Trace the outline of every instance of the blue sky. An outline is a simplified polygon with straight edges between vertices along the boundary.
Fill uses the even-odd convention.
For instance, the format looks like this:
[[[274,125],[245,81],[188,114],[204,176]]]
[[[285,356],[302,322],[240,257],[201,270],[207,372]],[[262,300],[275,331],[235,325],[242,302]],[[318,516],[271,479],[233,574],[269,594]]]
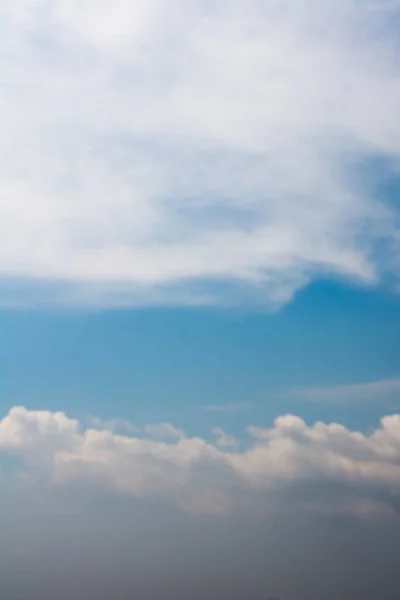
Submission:
[[[0,339],[0,596],[12,600],[123,600],[127,598],[224,599],[332,600],[336,597],[398,600],[400,464],[400,95],[399,0],[221,0],[215,3],[181,0],[16,0],[0,3]]]
[[[85,310],[19,311],[2,311],[1,318],[3,337],[3,396],[11,406],[22,404],[31,409],[63,410],[80,417],[91,415],[107,420],[121,418],[140,426],[159,421],[168,421],[193,433],[205,434],[217,423],[237,430],[253,422],[270,425],[274,418],[287,412],[299,414],[308,420],[338,420],[348,426],[373,427],[385,411],[398,411],[399,389],[389,393],[380,390],[361,398],[356,394],[337,399],[293,397],[293,388],[320,388],[376,382],[400,378],[400,306],[397,295],[385,289],[367,289],[334,282],[316,282],[299,293],[289,305],[272,314],[245,309],[147,308],[93,312]]]

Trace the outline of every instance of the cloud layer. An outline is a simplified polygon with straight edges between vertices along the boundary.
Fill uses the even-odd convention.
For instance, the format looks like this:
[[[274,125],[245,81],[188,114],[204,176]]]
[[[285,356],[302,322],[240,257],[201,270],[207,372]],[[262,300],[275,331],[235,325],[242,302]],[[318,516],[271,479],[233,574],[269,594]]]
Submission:
[[[351,514],[361,516],[376,513],[393,514],[398,511],[400,495],[400,415],[387,416],[382,419],[380,427],[368,435],[349,430],[340,425],[318,422],[308,427],[301,418],[289,415],[276,418],[273,428],[248,427],[250,440],[245,449],[238,450],[234,440],[221,430],[213,431],[217,436],[216,444],[198,437],[185,437],[166,443],[141,435],[135,437],[117,434],[110,430],[83,429],[78,421],[67,417],[64,413],[53,413],[45,411],[29,411],[22,407],[13,407],[0,423],[0,451],[18,456],[23,460],[25,475],[57,485],[79,484],[98,487],[138,498],[158,499],[198,514],[223,514],[241,506],[253,505],[264,510],[275,503],[295,502],[298,508],[322,512]],[[170,426],[167,431],[177,431]],[[151,433],[159,430],[148,428]]]
[[[64,1],[22,0],[1,6],[1,82],[0,103],[4,124],[1,140],[0,195],[0,273],[6,301],[14,303],[21,284],[31,289],[27,300],[108,304],[155,302],[205,303],[252,300],[268,305],[282,303],[315,275],[337,275],[373,284],[387,271],[398,273],[396,211],[374,195],[381,172],[397,168],[400,151],[400,76],[396,21],[399,3],[293,0],[206,3],[152,0]]]

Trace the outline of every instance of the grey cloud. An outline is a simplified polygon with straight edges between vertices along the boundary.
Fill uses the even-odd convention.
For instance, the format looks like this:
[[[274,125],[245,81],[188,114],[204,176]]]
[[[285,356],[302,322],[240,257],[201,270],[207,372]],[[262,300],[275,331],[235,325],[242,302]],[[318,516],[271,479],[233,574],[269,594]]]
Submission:
[[[337,514],[303,513],[296,508],[296,495],[289,507],[279,500],[270,518],[247,510],[224,516],[189,515],[157,503],[144,502],[139,499],[108,495],[105,491],[73,487],[31,489],[29,496],[23,492],[14,494],[10,503],[2,497],[2,535],[0,540],[2,592],[9,600],[51,600],[54,596],[63,600],[73,597],[79,600],[105,599],[127,600],[133,597],[160,598],[185,598],[204,599],[212,597],[229,598],[234,600],[276,598],[283,600],[332,600],[336,598],[373,600],[379,594],[387,600],[397,600],[399,594],[398,567],[399,554],[397,541],[400,530],[398,520],[375,515],[361,521]],[[7,547],[12,540],[12,555]],[[22,546],[24,553],[17,552]]]
[[[281,416],[270,429],[250,427],[252,441],[244,451],[220,448],[202,439],[182,439],[168,443],[91,429],[61,413],[28,410],[16,406],[0,422],[0,441],[2,472],[2,497],[0,551],[1,592],[9,600],[67,600],[73,596],[77,600],[127,600],[133,597],[205,600],[213,596],[232,600],[276,598],[283,600],[333,600],[338,597],[350,600],[355,598],[397,600],[400,593],[398,573],[400,522],[398,516],[400,493],[399,455],[400,449],[400,416],[384,417],[380,426],[368,436],[338,425],[319,423],[309,426],[296,416]]]

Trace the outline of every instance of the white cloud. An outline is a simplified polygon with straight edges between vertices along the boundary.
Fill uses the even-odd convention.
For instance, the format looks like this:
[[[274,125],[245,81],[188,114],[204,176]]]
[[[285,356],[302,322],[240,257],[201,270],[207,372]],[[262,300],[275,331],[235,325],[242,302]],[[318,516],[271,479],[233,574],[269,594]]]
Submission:
[[[340,490],[340,510],[363,514],[367,511],[396,511],[400,489],[400,415],[385,416],[379,427],[369,435],[350,430],[338,424],[317,423],[308,427],[301,418],[290,415],[279,417],[270,429],[249,427],[253,442],[243,451],[223,449],[200,438],[183,438],[171,443],[120,435],[105,430],[81,429],[78,422],[61,413],[30,411],[16,406],[0,422],[0,451],[14,453],[22,458],[31,474],[41,473],[60,486],[78,481],[92,483],[136,497],[161,497],[190,511],[210,513],[226,512],[242,502],[251,502],[262,494],[264,504],[278,495],[282,499],[288,497],[302,507],[334,512],[338,499],[333,490]]]
[[[370,157],[397,161],[400,153],[400,77],[396,27],[392,27],[391,11],[398,11],[399,3],[290,0],[261,2],[237,0],[212,5],[174,0],[167,5],[159,0],[69,1],[21,0],[0,6],[2,80],[0,106],[4,124],[0,144],[0,271],[6,288],[19,279],[34,287],[40,284],[39,300],[47,296],[58,302],[103,303],[258,301],[268,305],[282,303],[316,274],[334,274],[373,284],[387,268],[398,271],[396,252],[386,257],[374,251],[381,237],[395,241],[393,210],[374,198],[370,185],[357,168]],[[9,303],[18,300],[11,292]]]
[[[386,397],[398,396],[400,393],[400,378],[389,379],[352,384],[320,387],[300,387],[287,390],[279,395],[288,396],[318,402],[332,402],[337,403],[342,402],[380,400]]]

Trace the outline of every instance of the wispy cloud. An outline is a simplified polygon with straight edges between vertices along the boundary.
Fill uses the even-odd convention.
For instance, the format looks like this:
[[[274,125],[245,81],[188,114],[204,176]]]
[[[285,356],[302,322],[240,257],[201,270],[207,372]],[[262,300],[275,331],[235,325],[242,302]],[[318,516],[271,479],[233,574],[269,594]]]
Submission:
[[[391,23],[400,3],[294,0],[204,3],[154,0],[105,0],[101,2],[21,0],[1,3],[0,65],[2,76],[0,102],[3,125],[0,146],[0,269],[7,302],[21,302],[21,284],[25,284],[25,300],[100,304],[164,302],[198,303],[255,301],[278,306],[314,276],[336,274],[369,284],[378,282],[381,272],[399,269],[394,209],[374,196],[371,178],[359,175],[372,156],[394,161],[400,156],[400,67],[397,30]],[[391,240],[392,256],[374,251],[382,238]]]
[[[114,433],[125,433],[141,435],[151,438],[158,439],[179,439],[185,437],[185,432],[169,423],[165,422],[146,425],[145,427],[141,428],[134,426],[130,421],[123,419],[114,419],[104,420],[98,417],[89,416],[85,420],[87,425],[91,428],[102,431],[111,431]]]
[[[320,387],[297,387],[282,391],[279,395],[287,396],[315,402],[332,402],[332,403],[364,401],[372,400],[377,401],[393,396],[400,397],[400,378],[392,378],[383,380],[352,384]]]
[[[231,403],[208,405],[204,406],[204,410],[210,412],[221,413],[225,413],[230,414],[245,411],[251,410],[255,406],[251,403],[243,402],[242,403],[239,402],[235,403]]]
[[[185,432],[181,429],[176,427],[169,423],[158,423],[160,424],[146,425],[143,430],[146,435],[151,438],[162,439],[181,439],[186,437]]]
[[[217,447],[224,448],[235,448],[237,445],[237,440],[233,436],[229,434],[219,427],[213,427],[213,434],[215,439],[215,443]]]
[[[86,419],[87,424],[92,428],[100,430],[106,430],[116,432],[134,433],[138,433],[140,430],[136,427],[129,421],[124,419],[114,419],[104,420],[98,417],[88,416]]]

